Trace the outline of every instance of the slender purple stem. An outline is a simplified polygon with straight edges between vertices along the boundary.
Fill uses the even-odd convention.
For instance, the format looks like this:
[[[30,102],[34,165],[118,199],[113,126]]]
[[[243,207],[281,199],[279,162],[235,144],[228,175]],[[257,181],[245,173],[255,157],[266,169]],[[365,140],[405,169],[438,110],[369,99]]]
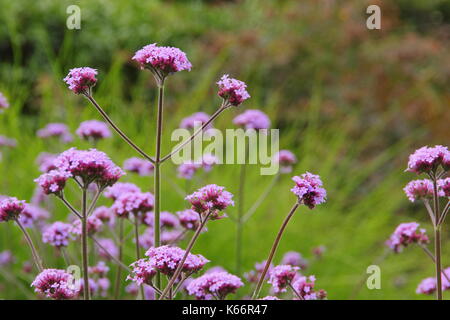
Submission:
[[[42,260],[39,255],[36,249],[30,236],[19,220],[20,219],[15,219],[15,221],[23,233],[32,253],[33,260],[39,272],[42,272],[44,268],[43,267]]]

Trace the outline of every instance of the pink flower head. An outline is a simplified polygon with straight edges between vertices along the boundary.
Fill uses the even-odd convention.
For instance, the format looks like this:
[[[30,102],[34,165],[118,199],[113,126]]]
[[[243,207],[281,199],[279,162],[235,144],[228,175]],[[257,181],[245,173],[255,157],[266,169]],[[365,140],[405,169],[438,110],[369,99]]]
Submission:
[[[58,170],[51,170],[50,172],[44,173],[36,179],[34,181],[42,188],[43,192],[47,195],[51,194],[60,195],[64,188],[68,179],[72,177],[71,173],[66,171]]]
[[[178,177],[189,180],[192,179],[196,171],[201,168],[201,164],[197,163],[193,161],[185,161],[185,162],[179,165],[177,169],[178,173]]]
[[[17,141],[14,139],[3,136],[0,135],[0,147],[4,147],[15,148],[17,145]]]
[[[39,155],[37,159],[37,163],[39,167],[39,170],[44,173],[57,169],[55,165],[54,164],[54,160],[58,157],[56,156],[58,155],[45,152],[44,152],[40,154]]]
[[[103,194],[106,198],[109,198],[115,201],[116,200],[123,194],[126,193],[141,192],[141,190],[139,187],[132,183],[127,183],[119,182],[110,187],[106,188]]]
[[[429,241],[429,239],[425,233],[425,229],[419,229],[419,224],[415,222],[409,223],[403,223],[399,225],[386,243],[394,252],[398,253],[402,251],[404,247],[406,247],[412,243],[423,244],[427,244]]]
[[[160,212],[160,225],[161,227],[170,228],[174,228],[178,226],[178,221],[177,217],[173,214],[169,212],[165,211],[161,211],[163,212]],[[143,223],[149,226],[154,226],[154,212],[147,212],[143,217]]]
[[[300,276],[295,279],[292,285],[292,286],[297,293],[304,299],[302,300],[320,300],[325,299],[327,295],[325,291],[324,290],[320,290],[317,292],[314,291],[314,289],[316,278],[313,276],[306,277],[304,276]]]
[[[55,137],[59,138],[61,142],[66,143],[71,142],[72,140],[72,136],[69,131],[68,126],[62,123],[49,123],[43,128],[38,130],[37,132],[37,136],[44,139]]]
[[[432,181],[428,179],[424,179],[422,180],[414,180],[408,183],[403,190],[411,202],[415,202],[416,200],[427,199],[432,199],[434,194],[434,190]],[[440,193],[438,190],[438,194]]]
[[[156,275],[157,271],[152,265],[152,264],[149,260],[145,259],[141,259],[131,264],[132,270],[131,274],[127,276],[127,280],[130,280],[134,282],[138,285],[147,284],[151,284],[152,282],[152,278]]]
[[[450,178],[446,178],[444,179],[439,179],[437,182],[438,186],[440,190],[440,196],[449,197],[450,197]],[[438,193],[439,195],[439,190]]]
[[[153,164],[149,161],[145,159],[134,157],[133,157],[126,160],[125,161],[123,166],[125,170],[139,174],[141,176],[149,176],[153,174],[154,168]]]
[[[129,214],[137,214],[142,213],[153,210],[154,204],[154,196],[149,192],[144,193],[142,192],[128,192],[120,195],[115,201],[111,208],[116,215],[120,217],[128,217]]]
[[[56,299],[70,299],[76,297],[79,293],[78,289],[74,282],[74,278],[68,273],[64,270],[54,269],[45,269],[38,275],[32,283],[31,286],[35,287],[35,292],[42,294],[49,298]]]
[[[99,275],[97,276],[102,277],[106,276],[109,271],[109,268],[104,261],[99,261],[96,266],[89,267],[88,270],[90,274]]]
[[[96,141],[102,139],[111,137],[111,133],[107,124],[104,122],[96,120],[89,120],[81,123],[77,130],[76,129],[76,134],[80,137],[86,140],[92,140]]]
[[[298,252],[292,251],[288,251],[290,252],[286,252],[282,259],[282,260],[281,264],[285,265],[289,265],[298,267],[303,270],[307,268],[308,266],[308,261]]]
[[[0,268],[11,264],[15,261],[15,259],[11,251],[10,250],[7,250],[0,252]]]
[[[185,199],[191,203],[193,210],[201,214],[205,213],[210,210],[212,210],[211,219],[219,219],[220,217],[219,213],[224,210],[229,206],[234,206],[234,203],[232,199],[233,196],[230,192],[226,191],[224,187],[218,186],[214,184],[210,184],[201,188],[197,191],[190,195],[188,195]]]
[[[44,229],[42,236],[42,241],[51,245],[58,248],[63,247],[68,247],[69,241],[74,239],[70,232],[71,232],[73,225],[57,221],[52,224]]]
[[[247,281],[253,283],[257,283],[263,271],[266,264],[266,260],[263,261],[258,263],[255,263],[255,269],[245,273],[244,276]],[[270,272],[274,266],[273,266],[272,262],[269,266],[268,271],[265,276],[265,280],[268,280]]]
[[[198,299],[208,299],[212,297],[215,297],[222,300],[229,294],[235,293],[238,289],[244,285],[240,278],[234,275],[230,274],[226,272],[212,272],[204,275],[191,281],[187,286],[187,290],[190,295],[194,295]]]
[[[109,208],[105,206],[100,206],[95,209],[92,214],[92,217],[95,217],[105,223],[112,227],[115,223],[115,215],[111,208]]]
[[[60,154],[54,163],[59,169],[70,173],[73,178],[78,178],[83,185],[87,186],[92,183],[96,183],[101,190],[116,183],[118,179],[125,174],[121,168],[115,165],[105,153],[95,149],[83,150],[77,150],[76,148],[72,148]]]
[[[417,174],[434,172],[441,164],[444,168],[444,170],[448,170],[448,162],[450,159],[450,152],[448,148],[440,145],[436,145],[435,147],[431,147],[425,146],[416,150],[414,153],[409,156],[408,166],[406,170]]]
[[[14,220],[19,218],[25,208],[25,204],[26,205],[24,200],[18,200],[17,198],[13,197],[8,197],[0,201],[0,222],[6,222],[10,220]]]
[[[430,277],[421,281],[416,290],[416,293],[419,294],[425,294],[429,295],[433,294],[436,290],[437,286],[436,279],[435,277]]]
[[[114,257],[118,258],[119,252],[118,248],[113,240],[106,238],[101,238],[96,240],[99,242],[100,246],[98,246],[98,253],[100,257],[107,260],[111,260],[112,258],[110,257]]]
[[[292,172],[292,167],[297,161],[295,155],[291,152],[287,150],[281,150],[276,154],[274,155],[273,160],[275,162],[279,164],[280,166],[280,172],[283,173],[288,173]]]
[[[296,183],[296,186],[290,190],[298,197],[299,203],[303,203],[311,209],[312,209],[317,205],[325,202],[326,198],[326,190],[322,186],[322,182],[319,176],[307,172],[299,176],[295,176],[291,179]]]
[[[210,119],[209,115],[203,112],[197,112],[183,119],[182,120],[180,124],[180,128],[187,129],[192,129],[199,128]],[[212,124],[211,123],[204,129],[207,129],[212,128]]]
[[[31,228],[41,222],[49,218],[51,216],[50,215],[48,211],[42,208],[29,204],[25,204],[25,205],[24,209],[19,217],[19,220],[24,227]]]
[[[156,248],[152,247],[146,253],[150,262],[151,266],[162,273],[166,275],[172,276],[177,268],[186,251],[178,247],[161,246]],[[209,262],[209,261],[201,255],[196,255],[189,253],[182,267],[182,271],[188,275],[196,272],[202,269],[205,264]]]
[[[220,81],[217,82],[219,89],[218,95],[227,101],[230,105],[235,106],[239,106],[244,101],[251,97],[246,90],[247,86],[244,82],[236,79],[231,78],[226,74],[221,77]]]
[[[270,128],[271,123],[269,117],[263,112],[259,110],[253,109],[249,109],[234,118],[233,123],[238,126],[244,127],[246,129],[253,129],[257,130]]]
[[[201,162],[202,168],[203,168],[205,172],[209,172],[212,168],[215,165],[219,164],[219,159],[214,155],[207,153],[202,156]]]
[[[191,209],[187,209],[187,210],[177,212],[180,224],[185,228],[189,230],[196,230],[198,227],[200,223],[200,218],[199,214],[195,211]]]
[[[163,245],[173,245],[177,241],[182,239],[183,232],[177,229],[174,229],[170,230],[162,230],[160,237],[161,243]],[[154,233],[153,228],[147,228],[144,232],[144,233],[140,235],[139,240],[139,245],[145,249],[148,249],[154,246]]]
[[[9,108],[9,104],[7,99],[6,98],[3,94],[3,93],[0,92],[0,112],[1,112],[5,109]]]
[[[91,216],[87,218],[87,231],[89,235],[92,235],[96,233],[101,231],[103,225],[102,221],[95,216]],[[76,236],[80,236],[82,233],[82,227],[81,220],[78,219],[73,222],[72,227],[70,232]]]
[[[98,73],[96,69],[93,69],[89,67],[82,67],[80,68],[75,68],[70,70],[67,76],[63,79],[67,84],[70,90],[77,94],[89,94],[91,89],[95,85],[97,81],[96,77]]]
[[[191,71],[192,66],[184,52],[177,48],[173,47],[158,46],[154,43],[146,46],[136,52],[132,59],[138,62],[143,70],[145,67],[153,72],[161,73],[164,78],[166,75],[185,70]]]
[[[286,291],[286,287],[290,284],[297,275],[298,267],[294,267],[290,265],[279,265],[272,268],[269,273],[269,279],[268,283],[272,284],[273,289],[275,293],[284,292]]]

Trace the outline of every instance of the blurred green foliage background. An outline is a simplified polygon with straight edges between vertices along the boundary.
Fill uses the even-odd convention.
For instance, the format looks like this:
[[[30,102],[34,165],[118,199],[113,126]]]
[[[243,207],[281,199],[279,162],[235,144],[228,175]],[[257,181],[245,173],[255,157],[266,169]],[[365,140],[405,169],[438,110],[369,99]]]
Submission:
[[[300,160],[294,172],[298,174],[308,171],[320,174],[328,191],[328,202],[313,211],[301,208],[289,226],[278,251],[277,262],[287,250],[297,250],[312,262],[305,274],[316,274],[318,287],[327,290],[330,299],[419,299],[414,290],[421,279],[433,275],[434,268],[419,248],[410,248],[400,255],[385,255],[384,242],[399,222],[418,221],[431,232],[426,213],[420,206],[409,204],[401,188],[414,176],[404,172],[408,154],[423,144],[449,144],[450,0],[363,1],[359,0],[201,1],[112,0],[52,1],[0,0],[0,89],[10,100],[11,108],[0,116],[0,134],[17,139],[18,148],[2,150],[0,193],[29,200],[35,187],[33,180],[39,173],[35,160],[41,151],[61,152],[70,146],[49,144],[36,138],[35,131],[50,122],[66,122],[74,132],[81,121],[100,118],[86,100],[71,93],[61,81],[71,67],[89,66],[100,70],[94,96],[121,128],[147,150],[153,152],[156,89],[150,73],[141,71],[130,59],[136,50],[149,43],[175,46],[185,50],[194,68],[169,78],[166,88],[164,154],[171,150],[170,134],[183,117],[197,111],[213,112],[219,105],[215,82],[224,72],[247,82],[252,97],[242,108],[260,108],[270,116],[274,128],[280,128],[281,148],[292,150]],[[254,263],[265,259],[278,228],[295,199],[289,190],[293,182],[285,175],[244,229],[244,270],[251,270]],[[0,298],[29,298],[34,296],[29,284],[33,276],[21,272],[22,264],[30,256],[17,227],[3,222],[0,227],[0,251],[10,249],[17,258],[11,271],[18,279],[0,277]],[[202,235],[194,250],[233,273],[235,226],[230,218],[210,223],[209,232]],[[184,188],[184,182],[176,178],[175,165],[168,163],[163,166],[163,210],[180,211],[188,205],[174,190],[173,182]],[[238,165],[225,165],[194,181],[192,190],[208,183],[217,183],[237,194]],[[116,136],[99,143],[98,148],[108,153],[117,164],[136,154]],[[259,195],[272,178],[260,176],[258,166],[251,166],[247,188],[247,208]],[[368,290],[364,284],[366,268],[374,263],[381,265],[382,290]],[[365,10],[370,3],[382,7],[382,30],[367,30]],[[81,8],[81,30],[68,30],[66,7],[73,3]],[[219,128],[232,128],[231,121],[241,110],[232,108],[214,124]],[[130,175],[123,180],[135,182],[144,189],[152,190],[152,179]],[[52,220],[66,220],[68,213],[58,204],[53,211]],[[444,262],[450,263],[449,233],[444,228]],[[327,247],[323,258],[315,262],[311,250],[320,245]],[[52,248],[43,246],[53,266],[63,267],[63,262],[52,254]],[[130,241],[125,262],[133,262],[134,250]],[[88,143],[77,140],[70,145],[88,149]]]

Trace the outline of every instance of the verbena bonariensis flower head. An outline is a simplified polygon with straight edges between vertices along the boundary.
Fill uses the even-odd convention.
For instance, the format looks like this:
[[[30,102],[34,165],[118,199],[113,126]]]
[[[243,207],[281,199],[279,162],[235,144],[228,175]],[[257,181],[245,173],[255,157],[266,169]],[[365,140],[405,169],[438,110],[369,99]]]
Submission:
[[[42,241],[50,245],[58,248],[63,247],[68,247],[69,241],[74,239],[71,233],[72,229],[72,225],[58,221],[52,224],[44,229],[42,236]]]
[[[315,276],[311,276],[307,277],[303,276],[300,276],[296,278],[292,284],[292,286],[301,297],[305,300],[322,300],[326,298],[327,294],[324,290],[320,290],[317,292],[314,291],[315,282],[316,280]]]
[[[428,179],[421,180],[414,180],[408,183],[403,190],[411,202],[415,202],[417,200],[432,199],[434,194],[434,190],[432,181]],[[442,192],[438,191],[438,195],[441,196],[443,195]]]
[[[111,260],[112,258],[110,257],[114,257],[117,258],[119,254],[119,252],[118,248],[115,243],[112,239],[105,238],[101,238],[96,240],[101,244],[101,249],[99,246],[98,249],[98,253],[100,257],[107,260]]]
[[[414,153],[409,156],[408,166],[406,170],[417,174],[426,173],[432,173],[436,171],[441,165],[444,170],[449,170],[450,161],[450,152],[448,148],[440,145],[436,145],[435,147],[431,147],[425,146],[416,150]]]
[[[176,215],[177,213],[179,220],[179,224],[180,222],[181,226],[189,230],[196,230],[198,227],[200,223],[200,218],[199,214],[195,211],[191,209],[187,209],[187,210],[177,212]]]
[[[253,129],[257,130],[270,128],[271,122],[268,116],[263,112],[259,110],[253,109],[248,109],[233,119],[233,123],[238,126],[244,127],[246,129]]]
[[[106,188],[103,194],[106,198],[109,198],[115,201],[121,195],[125,193],[141,192],[141,190],[139,187],[132,183],[127,183],[119,182],[110,187]]]
[[[161,246],[156,248],[152,247],[145,254],[150,262],[152,267],[164,274],[170,276],[172,276],[177,268],[186,251],[178,247]],[[182,271],[188,275],[196,272],[202,269],[205,264],[209,262],[209,261],[201,255],[197,255],[189,253],[182,267]]]
[[[230,76],[226,74],[221,77],[221,78],[217,83],[219,88],[218,95],[224,99],[229,105],[234,106],[238,106],[250,97],[246,89],[247,85],[242,81],[228,77]]]
[[[441,196],[448,197],[450,197],[450,178],[446,178],[444,179],[439,179],[437,182],[439,188],[441,192]]]
[[[311,209],[312,209],[317,205],[326,202],[326,190],[322,186],[323,184],[319,176],[307,172],[299,176],[295,176],[291,179],[296,183],[296,186],[290,190],[298,197],[299,203],[302,203]]]
[[[299,267],[295,267],[290,265],[279,265],[272,268],[269,273],[269,279],[268,281],[272,286],[275,293],[284,292],[286,291],[286,287],[291,283],[298,273]]]
[[[60,139],[61,142],[66,143],[71,142],[72,140],[72,136],[69,131],[68,126],[63,123],[49,123],[43,128],[38,130],[37,132],[37,136],[44,139],[55,137]]]
[[[425,294],[429,295],[433,294],[436,290],[437,286],[435,277],[428,277],[430,278],[423,279],[418,286],[416,290],[416,293],[419,294]]]
[[[419,224],[415,222],[411,222],[409,223],[403,223],[399,225],[386,243],[394,252],[398,253],[402,251],[405,246],[406,248],[409,244],[416,243],[420,245],[422,244],[426,244],[430,241],[426,234],[424,229],[419,229]]]
[[[154,204],[154,196],[149,192],[144,193],[142,192],[128,192],[120,195],[115,201],[111,208],[116,215],[120,217],[128,217],[129,214],[136,214],[143,213],[153,210]]]
[[[78,136],[86,140],[92,140],[96,141],[102,139],[111,137],[111,133],[107,124],[104,122],[96,120],[89,120],[81,123],[79,127],[77,128],[76,133]]]
[[[46,195],[53,194],[60,196],[62,195],[62,192],[65,187],[67,180],[73,176],[70,172],[56,169],[58,170],[52,170],[48,173],[44,173],[36,179],[34,181],[41,187],[43,191]]]
[[[204,112],[197,112],[183,119],[182,120],[179,126],[184,129],[193,129],[197,127],[199,128],[210,119],[210,116]],[[212,124],[211,123],[204,129],[207,129],[212,128]]]
[[[154,168],[153,164],[149,161],[148,160],[136,157],[133,157],[126,160],[125,161],[123,166],[125,170],[139,174],[141,176],[149,176],[153,174]]]
[[[92,217],[95,217],[103,222],[108,224],[112,228],[115,224],[115,215],[111,208],[109,208],[105,206],[100,206],[95,209],[92,214]]]
[[[167,211],[164,211],[160,212],[160,226],[166,228],[174,228],[178,226],[179,222],[176,216],[173,214]],[[143,223],[149,226],[154,226],[154,212],[146,212],[143,216]]]
[[[99,261],[96,265],[88,268],[89,273],[92,274],[100,276],[98,277],[102,277],[106,276],[109,271],[110,268],[108,267],[104,261]]]
[[[57,169],[55,165],[54,164],[54,160],[58,157],[56,156],[58,155],[50,153],[44,152],[40,154],[39,155],[36,161],[39,167],[39,170],[44,173],[53,170]]]
[[[79,294],[79,288],[74,284],[73,277],[69,273],[64,270],[56,269],[45,269],[38,275],[32,283],[31,286],[35,287],[35,292],[42,294],[49,298],[56,299],[71,299],[75,297]]]
[[[308,260],[307,260],[298,252],[292,251],[288,251],[290,252],[286,252],[282,259],[281,265],[289,265],[298,267],[303,270],[307,268],[308,266]]]
[[[211,211],[210,219],[217,219],[221,218],[220,213],[224,210],[229,206],[234,206],[234,203],[232,199],[233,196],[230,192],[226,191],[224,187],[218,186],[214,184],[210,184],[201,188],[197,191],[192,194],[187,196],[185,199],[191,203],[193,210],[200,214],[204,214],[209,211]]]
[[[103,225],[102,221],[95,216],[91,216],[87,218],[87,231],[89,235],[92,235],[102,230]],[[82,233],[82,225],[81,220],[78,219],[73,222],[72,227],[70,231],[73,235],[80,236]]]
[[[25,208],[25,204],[26,205],[24,200],[18,200],[17,198],[13,197],[8,197],[0,201],[0,222],[6,222],[10,220],[14,220],[19,218]]]
[[[9,108],[9,104],[7,99],[6,98],[3,94],[3,93],[0,92],[0,112],[1,112],[5,109]]]
[[[35,226],[41,222],[49,218],[50,216],[49,212],[46,210],[37,206],[29,204],[25,204],[24,210],[22,212],[19,217],[19,220],[24,227],[31,228]]]
[[[163,81],[166,76],[173,73],[185,70],[191,71],[192,66],[185,53],[179,49],[174,47],[159,46],[155,43],[145,46],[136,52],[132,59],[138,62],[142,69],[150,69],[152,72],[159,81]]]
[[[76,148],[72,148],[60,154],[54,163],[58,168],[60,170],[68,172],[80,183],[85,187],[92,183],[96,184],[101,191],[106,187],[111,186],[117,182],[117,180],[125,174],[123,170],[112,162],[110,158],[105,153],[95,149],[83,150],[77,150]]]
[[[190,295],[194,295],[198,299],[209,299],[212,297],[222,300],[229,294],[235,293],[239,288],[243,286],[243,283],[240,278],[227,272],[212,272],[204,275],[191,281],[187,286],[187,290]]]
[[[0,147],[4,147],[15,148],[17,145],[17,141],[14,139],[10,138],[0,135]]]
[[[177,169],[178,175],[178,177],[189,180],[192,179],[197,170],[201,168],[201,164],[198,163],[193,161],[188,160],[179,165]]]
[[[85,94],[90,95],[91,88],[96,84],[97,80],[96,78],[97,74],[97,70],[89,67],[81,67],[79,68],[74,68],[70,70],[67,76],[63,79],[67,84],[70,90],[77,94]]]
[[[151,262],[147,259],[141,259],[131,264],[132,270],[131,274],[127,276],[127,280],[130,280],[134,282],[138,285],[147,284],[151,284],[152,282],[152,278],[156,275],[157,271],[153,266]]]
[[[273,160],[274,162],[279,164],[280,166],[280,172],[283,173],[288,173],[292,172],[292,167],[297,161],[297,159],[295,155],[291,152],[287,150],[280,150],[279,152],[274,155]]]

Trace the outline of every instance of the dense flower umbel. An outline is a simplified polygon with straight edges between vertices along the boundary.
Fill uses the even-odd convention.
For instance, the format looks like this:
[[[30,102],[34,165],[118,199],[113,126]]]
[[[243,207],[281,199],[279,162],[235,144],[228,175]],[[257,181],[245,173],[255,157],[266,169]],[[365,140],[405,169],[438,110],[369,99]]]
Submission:
[[[66,171],[58,170],[52,170],[49,172],[43,174],[33,181],[38,182],[38,184],[42,189],[45,194],[51,194],[60,195],[64,188],[68,179],[72,177],[72,174]]]
[[[197,112],[183,119],[182,120],[180,124],[180,128],[188,129],[192,129],[196,128],[196,126],[199,128],[210,119],[209,115],[203,112]],[[212,128],[212,124],[211,123],[204,129],[207,129]]]
[[[295,279],[292,285],[292,286],[296,291],[303,299],[304,300],[320,300],[325,299],[327,295],[325,291],[324,290],[320,290],[317,292],[314,291],[315,281],[316,280],[315,276],[311,276],[307,277],[303,276],[300,276]],[[295,300],[298,297],[294,297]]]
[[[418,174],[425,173],[429,173],[437,170],[439,166],[443,166],[444,170],[449,170],[450,160],[450,152],[448,148],[440,145],[436,145],[435,147],[431,147],[425,146],[416,150],[414,153],[409,156],[407,171],[410,171]]]
[[[141,192],[141,190],[139,187],[132,183],[125,183],[119,182],[114,185],[110,187],[106,188],[103,194],[106,198],[109,198],[115,201],[121,195],[125,193]]]
[[[192,194],[187,196],[185,199],[189,201],[192,206],[192,210],[202,214],[212,209],[211,219],[216,219],[220,218],[219,213],[224,210],[229,206],[234,206],[234,203],[232,199],[233,196],[230,192],[226,191],[224,187],[218,186],[214,184],[211,184],[201,188],[197,191]]]
[[[100,231],[101,231],[103,225],[102,221],[95,216],[89,216],[87,220],[87,231],[89,235],[92,235]],[[82,225],[81,220],[75,220],[72,225],[71,232],[73,234],[79,236],[82,234]]]
[[[41,138],[48,138],[55,137],[59,138],[61,142],[66,143],[71,142],[72,140],[72,136],[69,131],[68,126],[62,123],[49,123],[43,128],[38,130],[37,132],[37,136]]]
[[[80,137],[87,140],[98,140],[110,137],[111,133],[107,124],[104,122],[96,120],[89,120],[81,123],[77,130],[76,129],[76,134]]]
[[[269,273],[269,282],[272,286],[275,293],[285,292],[287,287],[297,275],[298,267],[294,267],[290,265],[279,265],[272,268]]]
[[[228,294],[235,293],[239,288],[243,286],[243,283],[240,278],[234,275],[230,274],[226,272],[211,272],[193,280],[188,284],[187,288],[188,294],[195,295],[197,299],[210,299],[211,297],[215,297],[219,299],[224,299]]]
[[[57,221],[52,224],[44,229],[42,236],[42,241],[51,245],[58,248],[68,246],[69,240],[73,240],[73,236],[71,234],[72,226],[73,225]]]
[[[128,192],[124,193],[117,198],[111,208],[115,214],[121,217],[128,217],[129,214],[133,214],[144,213],[153,210],[154,204],[154,196],[149,192],[144,193],[142,192]]]
[[[95,85],[97,81],[96,76],[98,71],[89,67],[82,67],[80,68],[75,68],[70,70],[67,76],[63,79],[68,85],[69,89],[73,91],[76,94],[81,94],[89,93],[91,87]]]
[[[425,233],[425,229],[419,229],[419,224],[415,222],[411,222],[409,223],[403,223],[399,225],[386,243],[393,251],[397,253],[402,251],[404,247],[406,247],[412,243],[423,244],[427,244],[429,241],[429,239]]]
[[[192,66],[184,52],[177,48],[173,47],[158,46],[154,43],[145,46],[141,49],[137,51],[133,57],[133,59],[139,63],[142,69],[147,68],[153,71],[155,70],[162,73],[163,76],[183,70],[191,70]]]
[[[227,101],[230,105],[234,106],[238,106],[244,101],[251,97],[246,90],[247,86],[244,82],[236,79],[231,78],[226,74],[221,77],[221,78],[217,83],[219,88],[218,95]]]
[[[129,265],[132,267],[132,272],[131,274],[127,276],[127,280],[135,281],[137,285],[147,284],[151,284],[152,278],[156,275],[157,271],[153,266],[151,262],[147,259],[141,259]]]
[[[4,222],[15,219],[19,218],[19,217],[25,208],[25,201],[23,200],[18,200],[18,199],[14,197],[10,197],[4,199],[0,201],[0,222]]]
[[[19,217],[19,221],[21,222],[24,227],[30,228],[37,225],[40,222],[50,217],[50,215],[48,211],[42,208],[29,204],[25,204],[24,210],[22,212]]]
[[[308,172],[299,176],[295,176],[291,179],[296,183],[296,186],[290,190],[298,197],[299,203],[303,203],[311,209],[312,209],[317,205],[325,202],[326,198],[326,190],[322,186],[322,182],[319,176]]]
[[[0,92],[0,112],[1,112],[5,109],[9,108],[9,104],[6,98],[3,94],[3,93]]]
[[[58,168],[60,170],[68,172],[73,176],[71,177],[78,179],[85,186],[95,182],[100,189],[110,186],[117,182],[117,180],[125,174],[121,168],[115,165],[105,153],[95,149],[83,150],[77,150],[76,148],[72,148],[60,154],[54,163]]]
[[[437,181],[439,187],[442,194],[440,195],[446,197],[450,197],[450,178],[444,178],[446,179],[441,179]]]
[[[123,166],[125,170],[139,174],[141,176],[149,176],[153,173],[154,169],[154,168],[153,164],[149,161],[141,158],[135,157],[133,157],[126,160],[125,161]]]
[[[286,265],[296,266],[303,270],[307,268],[308,266],[308,261],[304,258],[302,256],[299,252],[291,251],[287,252],[286,252],[282,259],[282,260],[281,264]]]
[[[237,116],[233,119],[233,123],[238,126],[244,127],[246,129],[253,129],[257,130],[262,129],[268,129],[271,124],[269,117],[263,112],[259,110],[253,109],[248,109],[241,114]]]
[[[292,167],[297,161],[297,159],[295,155],[291,152],[287,150],[281,150],[273,156],[273,161],[279,164],[280,166],[280,172],[283,173],[288,173],[292,172]]]
[[[176,269],[179,263],[182,259],[186,251],[178,247],[160,246],[162,247],[150,248],[146,253],[146,255],[152,267],[166,275],[172,276]],[[204,265],[210,261],[200,255],[196,255],[189,253],[186,260],[183,265],[182,272],[187,274],[191,274],[198,271],[203,268]]]
[[[408,183],[403,190],[411,202],[415,202],[416,200],[427,199],[432,199],[434,194],[434,190],[432,181],[428,179],[424,179],[422,180],[414,180]],[[441,195],[439,191],[438,190],[438,195]]]
[[[180,224],[185,228],[189,230],[196,230],[198,227],[200,223],[200,219],[199,214],[195,211],[191,209],[187,209],[187,210],[177,212]]]
[[[170,228],[174,228],[178,226],[178,221],[177,217],[173,214],[169,212],[165,211],[161,211],[163,212],[160,212],[160,225],[161,227]],[[143,223],[149,226],[154,226],[154,212],[147,212],[143,217]]]
[[[72,276],[64,270],[54,269],[45,269],[38,275],[32,283],[31,286],[35,287],[35,291],[44,295],[49,298],[56,299],[70,299],[75,297],[78,295],[79,291],[74,281]]]
[[[37,159],[37,163],[39,167],[39,170],[44,173],[57,169],[55,165],[54,164],[54,160],[58,157],[56,156],[58,155],[50,153],[44,152],[40,154],[39,155]]]

